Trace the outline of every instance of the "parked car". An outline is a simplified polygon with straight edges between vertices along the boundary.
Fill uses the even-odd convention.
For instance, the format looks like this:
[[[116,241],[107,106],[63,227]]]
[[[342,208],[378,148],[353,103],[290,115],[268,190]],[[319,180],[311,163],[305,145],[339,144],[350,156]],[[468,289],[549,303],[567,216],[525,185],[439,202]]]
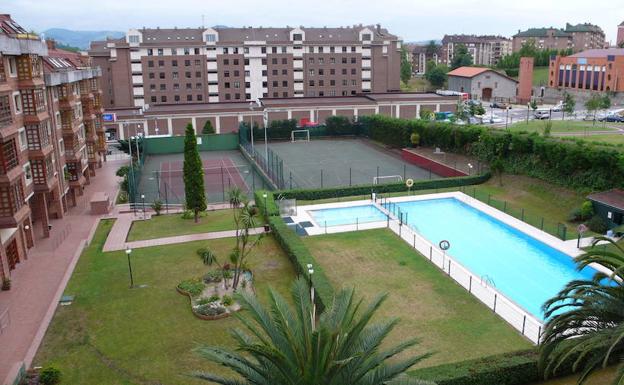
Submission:
[[[551,115],[549,110],[536,110],[534,114],[535,119],[543,120],[544,119],[550,119]]]
[[[583,118],[584,121],[593,121],[595,120],[595,116],[592,114],[585,114]]]
[[[491,108],[505,109],[509,109],[510,107],[507,103],[503,102],[492,102],[490,105]]]
[[[551,110],[554,112],[560,112],[562,111],[564,106],[563,103],[564,102],[560,102],[554,106]]]
[[[624,122],[624,117],[620,116],[621,115],[611,114],[613,115],[608,115],[599,119],[599,121],[613,122],[617,122],[620,123]]]

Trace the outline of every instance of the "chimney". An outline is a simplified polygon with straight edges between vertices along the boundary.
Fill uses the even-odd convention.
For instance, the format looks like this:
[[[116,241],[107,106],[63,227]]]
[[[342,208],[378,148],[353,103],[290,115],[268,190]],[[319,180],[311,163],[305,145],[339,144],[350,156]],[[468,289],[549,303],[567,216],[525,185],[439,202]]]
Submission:
[[[380,34],[381,32],[381,26],[378,22],[378,24],[376,24],[376,28],[378,33]]]
[[[56,43],[54,39],[48,39],[47,38],[46,43],[48,50],[54,50],[56,47]]]

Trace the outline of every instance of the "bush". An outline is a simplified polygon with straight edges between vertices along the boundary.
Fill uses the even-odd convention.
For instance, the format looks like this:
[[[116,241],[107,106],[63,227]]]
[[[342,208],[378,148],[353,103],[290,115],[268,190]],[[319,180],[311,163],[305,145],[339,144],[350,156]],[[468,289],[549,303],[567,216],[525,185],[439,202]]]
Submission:
[[[568,217],[568,221],[573,222],[579,222],[583,221],[582,217],[581,210],[580,208],[575,208],[569,213]]]
[[[226,312],[225,308],[221,306],[216,306],[211,303],[207,303],[209,304],[200,305],[194,308],[195,312],[202,315],[207,316],[215,316],[220,315]]]
[[[221,271],[209,271],[204,275],[203,280],[206,283],[217,283],[222,281],[223,277],[223,275]]]
[[[224,295],[222,299],[221,298],[221,303],[225,306],[231,306],[233,303],[234,302],[232,297],[227,295]]]
[[[161,213],[163,205],[163,203],[162,201],[157,199],[152,203],[151,208],[153,209],[157,216],[159,216]]]
[[[581,206],[580,211],[580,213],[581,219],[584,220],[588,219],[592,217],[594,213],[592,201],[586,200],[586,201],[585,200]]]
[[[326,135],[330,136],[334,136],[355,135],[356,131],[353,126],[351,122],[348,117],[342,116],[337,115],[335,116],[331,116],[326,119]]]
[[[420,141],[420,136],[418,133],[414,132],[410,135],[410,143],[411,143],[413,147],[417,147],[419,145]]]
[[[319,189],[304,189],[292,190],[280,192],[280,195],[287,199],[312,200],[351,196],[367,195],[373,192],[379,193],[402,192],[407,192],[409,188],[402,182],[397,183],[377,185],[363,185],[347,187],[342,187]],[[485,174],[472,176],[445,178],[430,180],[423,180],[415,181],[410,191],[421,190],[454,187],[484,183],[492,176],[488,173]]]
[[[608,229],[607,225],[603,219],[598,215],[594,215],[588,222],[587,225],[591,231],[592,231],[599,234],[604,234],[606,233]]]
[[[331,303],[334,295],[334,290],[324,272],[321,265],[317,263],[307,248],[303,243],[297,234],[288,227],[279,216],[271,216],[268,220],[275,238],[286,253],[298,274],[303,275],[307,275],[307,264],[312,264],[314,267],[314,273],[312,276],[312,283],[317,293],[316,300],[317,304],[322,310],[326,303]]]
[[[210,298],[209,298],[204,297],[197,300],[196,303],[198,306],[203,305],[209,304],[210,303],[215,301],[211,301]]]
[[[220,299],[219,295],[215,294],[211,295],[208,299],[208,302],[216,302],[220,300]]]
[[[39,377],[39,383],[43,385],[54,385],[60,383],[61,377],[61,371],[57,368],[53,366],[48,366],[41,370]]]
[[[185,280],[181,282],[178,286],[179,289],[188,293],[193,297],[197,296],[201,294],[205,288],[204,282],[200,279],[188,279],[190,280]]]
[[[194,215],[193,211],[186,209],[185,209],[182,214],[181,217],[183,219],[194,219]]]

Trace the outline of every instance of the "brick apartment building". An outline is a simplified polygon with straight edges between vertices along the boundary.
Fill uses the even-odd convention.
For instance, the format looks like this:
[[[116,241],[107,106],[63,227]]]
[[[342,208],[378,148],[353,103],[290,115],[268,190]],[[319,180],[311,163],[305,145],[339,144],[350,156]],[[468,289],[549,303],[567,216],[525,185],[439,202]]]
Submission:
[[[123,39],[92,42],[89,52],[93,64],[102,68],[103,103],[105,108],[125,108],[145,105],[255,101],[259,98],[337,96],[346,96],[369,92],[400,91],[400,56],[401,40],[379,26],[359,26],[327,28],[265,28],[261,27],[235,28],[181,28],[167,29],[155,28],[131,29]]]
[[[435,50],[431,49],[428,45],[410,45],[412,71],[414,74],[423,75],[427,70],[427,63],[430,61],[434,62],[436,65],[442,63],[443,55],[443,50],[441,45],[437,45]]]
[[[103,143],[97,141],[98,129],[103,139],[101,119],[102,108],[98,82],[99,70],[86,66],[88,58],[69,52],[55,49],[53,42],[49,46],[37,36],[29,33],[11,19],[10,15],[0,15],[0,246],[0,280],[9,275],[19,262],[27,258],[27,250],[34,245],[36,233],[46,237],[50,236],[49,218],[63,218],[69,206],[76,204],[76,195],[80,195],[84,186],[100,164],[105,148]],[[88,150],[90,142],[92,153]],[[32,226],[40,227],[39,231]]]
[[[551,59],[549,67],[549,86],[560,89],[566,89],[605,92],[620,92],[624,91],[624,48],[612,48],[608,49],[596,49],[580,52],[566,57],[558,56]]]
[[[605,47],[605,32],[598,26],[588,23],[574,25],[567,23],[565,29],[558,29],[553,27],[543,28],[531,28],[524,31],[519,30],[517,34],[513,36],[513,52],[517,52],[521,49],[522,45],[528,42],[534,42],[536,47],[540,49],[554,49],[559,51],[563,50],[570,49],[574,52],[578,52],[591,49],[601,49]]]
[[[484,35],[480,36],[474,35],[445,35],[442,41],[442,56],[441,63],[448,65],[453,59],[455,51],[458,45],[464,45],[472,57],[474,65],[493,66],[497,64],[502,57],[512,53],[512,40],[501,36],[492,36]]]
[[[620,48],[624,48],[624,21],[618,25],[617,35],[616,42],[616,46]]]

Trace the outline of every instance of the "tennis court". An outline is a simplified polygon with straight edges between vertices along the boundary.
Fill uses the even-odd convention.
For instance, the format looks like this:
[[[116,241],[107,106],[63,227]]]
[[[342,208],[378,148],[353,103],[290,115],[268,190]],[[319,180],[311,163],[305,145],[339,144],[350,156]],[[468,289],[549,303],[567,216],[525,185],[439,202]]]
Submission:
[[[239,151],[212,151],[208,152],[200,152],[203,165],[206,196],[209,203],[227,202],[227,192],[234,187],[238,187],[252,198],[254,189],[266,188],[263,181],[253,169]],[[150,203],[157,199],[173,204],[180,204],[184,202],[183,160],[184,154],[169,154],[165,155],[151,155],[146,158],[140,177],[138,193],[145,195],[145,202]]]
[[[280,142],[269,143],[269,149],[283,160],[283,171],[284,187],[289,188],[314,188],[340,186],[344,186],[403,181],[409,178],[416,180],[438,178],[439,176],[427,170],[405,162],[400,155],[362,139],[333,139],[329,140],[315,139],[310,141]]]

